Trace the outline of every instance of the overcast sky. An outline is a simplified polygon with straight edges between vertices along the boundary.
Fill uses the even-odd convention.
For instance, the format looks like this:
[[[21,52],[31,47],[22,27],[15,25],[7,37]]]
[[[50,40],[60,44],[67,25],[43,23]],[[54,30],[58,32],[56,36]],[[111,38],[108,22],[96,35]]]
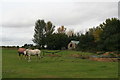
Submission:
[[[89,2],[85,0],[84,2],[81,0],[40,0],[17,0],[2,0],[0,6],[0,7],[2,10],[0,12],[0,17],[2,17],[0,23],[0,30],[2,29],[0,36],[2,38],[2,42],[0,42],[0,45],[17,45],[21,46],[25,44],[25,43],[29,44],[33,44],[32,40],[34,32],[34,27],[36,20],[40,19],[44,19],[46,21],[44,22],[50,21],[57,27],[55,28],[61,27],[59,26],[64,25],[67,29],[68,30],[72,29],[75,32],[79,32],[79,31],[83,32],[90,28],[98,26],[99,24],[104,22],[107,18],[118,17],[118,0],[103,0],[102,2],[98,0],[97,2],[93,1]]]

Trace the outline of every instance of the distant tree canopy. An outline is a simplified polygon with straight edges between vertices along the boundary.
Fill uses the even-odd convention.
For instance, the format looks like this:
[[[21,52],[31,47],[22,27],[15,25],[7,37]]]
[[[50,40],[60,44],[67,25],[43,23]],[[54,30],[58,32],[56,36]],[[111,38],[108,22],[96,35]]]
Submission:
[[[25,48],[32,48],[33,46],[33,44],[23,44],[25,45],[21,47]]]
[[[5,48],[19,48],[19,46],[0,46],[0,47]]]
[[[80,41],[79,42],[79,43],[77,47],[77,50],[86,51],[116,51],[120,50],[120,36],[119,38],[120,34],[120,20],[116,18],[112,18],[110,19],[106,19],[103,23],[96,27],[90,28],[85,34],[81,33],[75,33],[72,31],[68,31],[66,34],[66,28],[63,26],[59,27],[57,30],[57,32],[53,32],[55,31],[55,26],[51,23],[53,22],[48,21],[47,23],[43,20],[37,20],[35,24],[35,27],[34,32],[35,30],[33,42],[38,46],[40,47],[38,48],[44,48],[45,44],[47,47],[47,49],[60,49],[64,47],[65,48],[67,48],[68,43],[72,40]]]

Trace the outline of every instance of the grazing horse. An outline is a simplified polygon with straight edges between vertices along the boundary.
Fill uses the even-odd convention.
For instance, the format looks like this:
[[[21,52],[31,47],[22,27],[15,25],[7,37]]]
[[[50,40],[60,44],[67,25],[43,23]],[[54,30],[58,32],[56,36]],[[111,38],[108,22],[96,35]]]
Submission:
[[[24,51],[27,49],[24,48],[19,48],[18,51],[19,56],[24,55]]]
[[[24,54],[27,55],[28,59],[27,57],[28,61],[29,62],[31,58],[30,57],[30,56],[34,55],[32,56],[36,55],[38,58],[39,60],[41,58],[40,53],[42,52],[38,49],[33,49],[35,50],[28,49],[27,48],[25,52],[24,50]]]

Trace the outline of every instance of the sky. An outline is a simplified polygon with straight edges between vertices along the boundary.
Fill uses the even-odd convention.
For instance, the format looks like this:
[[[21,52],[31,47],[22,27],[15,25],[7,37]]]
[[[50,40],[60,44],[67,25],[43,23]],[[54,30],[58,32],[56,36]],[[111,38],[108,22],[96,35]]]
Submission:
[[[34,28],[35,22],[39,19],[44,19],[45,21],[46,22],[51,21],[56,27],[56,29],[61,26],[64,25],[67,29],[67,31],[72,30],[74,30],[74,32],[84,32],[90,28],[98,26],[99,24],[104,22],[107,18],[111,18],[115,17],[118,18],[118,0],[97,0],[99,1],[91,0],[68,0],[1,0],[0,7],[0,39],[1,37],[0,46],[7,46],[22,46],[27,43],[28,44],[33,44],[32,40],[33,38],[34,32]]]

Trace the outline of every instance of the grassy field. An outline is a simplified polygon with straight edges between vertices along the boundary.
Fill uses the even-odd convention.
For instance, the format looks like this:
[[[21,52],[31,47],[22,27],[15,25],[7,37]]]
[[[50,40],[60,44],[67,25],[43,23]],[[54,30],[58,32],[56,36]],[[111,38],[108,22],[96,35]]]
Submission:
[[[74,51],[64,50],[56,54],[58,54],[62,56],[60,57],[52,57],[46,56],[43,58],[38,61],[37,61],[35,56],[32,57],[32,61],[30,62],[28,62],[24,59],[21,60],[18,56],[17,51],[16,49],[3,49],[2,52],[2,77],[5,78],[117,78],[118,76],[118,62],[105,62],[91,61],[87,59],[82,59],[69,57],[68,55],[73,54],[79,54],[88,55],[92,55],[92,53],[83,53],[78,51]]]

